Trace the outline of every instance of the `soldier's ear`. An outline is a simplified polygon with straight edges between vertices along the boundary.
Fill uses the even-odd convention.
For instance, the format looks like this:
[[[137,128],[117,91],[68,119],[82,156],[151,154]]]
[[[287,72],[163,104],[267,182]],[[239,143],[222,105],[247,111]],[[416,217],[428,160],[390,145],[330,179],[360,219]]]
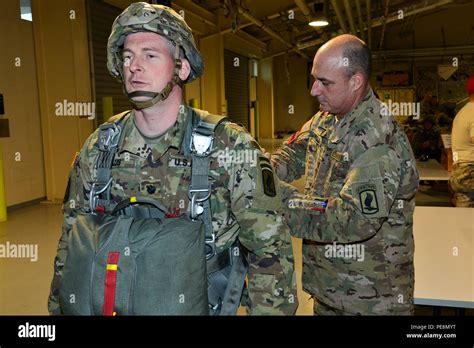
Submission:
[[[179,78],[183,81],[185,81],[187,79],[191,72],[191,68],[188,60],[183,58],[182,60],[181,58],[182,65],[180,70],[179,71]]]
[[[357,91],[362,88],[364,87],[365,81],[363,74],[356,72],[351,78],[351,83],[353,91]]]

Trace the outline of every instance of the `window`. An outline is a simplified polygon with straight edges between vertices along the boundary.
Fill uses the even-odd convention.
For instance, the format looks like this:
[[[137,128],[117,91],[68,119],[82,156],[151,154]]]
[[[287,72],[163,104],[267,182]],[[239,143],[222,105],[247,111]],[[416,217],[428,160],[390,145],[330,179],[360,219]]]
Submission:
[[[21,19],[29,21],[32,21],[31,0],[20,0],[20,7]]]

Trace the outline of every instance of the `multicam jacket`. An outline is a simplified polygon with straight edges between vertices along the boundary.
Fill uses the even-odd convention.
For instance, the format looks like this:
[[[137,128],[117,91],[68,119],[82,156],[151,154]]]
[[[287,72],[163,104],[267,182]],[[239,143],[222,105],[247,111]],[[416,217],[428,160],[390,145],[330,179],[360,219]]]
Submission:
[[[319,112],[279,149],[271,158],[279,179],[289,182],[306,175],[304,195],[289,193],[289,223],[294,236],[303,238],[303,288],[325,304],[351,314],[410,314],[413,307],[414,270],[413,263],[414,244],[412,232],[415,197],[418,186],[418,174],[414,157],[406,136],[393,116],[381,116],[381,104],[371,90],[357,107],[338,121],[334,115]]]
[[[249,264],[246,302],[248,314],[295,314],[297,303],[292,246],[288,227],[282,218],[282,203],[278,181],[268,160],[263,154],[259,146],[243,128],[235,124],[228,122],[217,127],[215,134],[215,150],[211,155],[210,165],[212,226],[216,237],[216,246],[218,253],[230,247],[237,238],[248,253],[247,259]],[[111,173],[113,180],[111,191],[112,200],[116,203],[130,196],[151,197],[161,202],[168,210],[166,215],[170,218],[188,213],[188,192],[191,179],[191,157],[185,157],[183,152],[185,130],[194,114],[193,108],[182,105],[175,124],[161,136],[151,139],[142,135],[136,126],[132,112],[123,125],[123,140],[113,163]],[[88,213],[88,193],[82,183],[91,181],[91,174],[97,152],[98,131],[95,131],[86,141],[71,170],[69,188],[63,205],[64,223],[54,267],[55,271],[49,299],[49,311],[53,314],[61,314],[58,298],[62,270],[67,256],[68,234],[78,212]]]

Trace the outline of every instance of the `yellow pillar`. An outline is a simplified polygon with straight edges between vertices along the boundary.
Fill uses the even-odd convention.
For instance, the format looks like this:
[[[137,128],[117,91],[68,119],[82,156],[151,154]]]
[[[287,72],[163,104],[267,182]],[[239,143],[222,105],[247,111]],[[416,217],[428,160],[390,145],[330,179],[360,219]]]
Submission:
[[[191,107],[199,109],[200,107],[199,99],[195,98],[192,98],[189,102],[189,104]]]
[[[111,96],[107,96],[102,98],[103,106],[103,120],[101,121],[105,122],[111,117],[114,115],[113,110],[113,99]]]
[[[1,141],[0,143],[0,222],[3,222],[7,221],[7,217],[6,202],[4,185],[3,164],[3,151]]]

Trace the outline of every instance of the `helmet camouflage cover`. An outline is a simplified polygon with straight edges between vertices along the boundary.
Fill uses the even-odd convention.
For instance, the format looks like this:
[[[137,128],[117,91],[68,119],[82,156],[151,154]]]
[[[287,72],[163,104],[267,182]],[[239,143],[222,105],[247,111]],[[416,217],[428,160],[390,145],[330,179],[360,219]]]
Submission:
[[[122,80],[122,51],[126,36],[133,33],[147,31],[156,33],[165,37],[175,45],[180,47],[184,53],[185,57],[189,62],[191,67],[191,71],[189,76],[185,82],[190,82],[200,76],[203,70],[203,64],[202,57],[199,51],[197,50],[191,30],[182,17],[169,7],[161,5],[154,5],[142,2],[132,4],[119,15],[115,20],[112,26],[112,30],[108,40],[107,49],[107,66],[110,73],[115,77]]]

